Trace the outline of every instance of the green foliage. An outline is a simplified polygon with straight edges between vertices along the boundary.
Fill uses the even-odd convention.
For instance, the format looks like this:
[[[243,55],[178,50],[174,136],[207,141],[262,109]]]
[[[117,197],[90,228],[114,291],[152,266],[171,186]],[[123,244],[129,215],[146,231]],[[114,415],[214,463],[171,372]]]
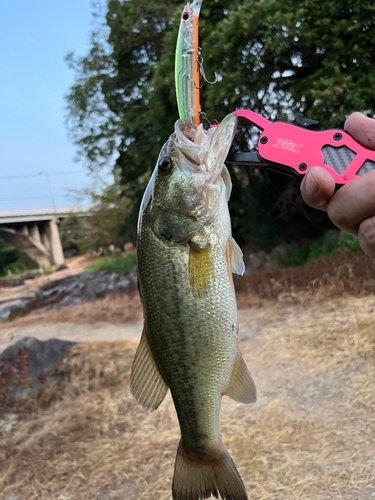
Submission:
[[[84,254],[89,251],[95,251],[100,248],[105,249],[110,245],[121,248],[126,243],[134,239],[135,229],[133,226],[124,225],[124,221],[132,211],[132,204],[128,197],[121,190],[121,185],[118,179],[115,183],[107,187],[99,194],[88,191],[84,193],[91,197],[91,207],[89,211],[89,217],[80,217],[74,214],[71,215],[62,221],[60,225],[60,230],[62,245],[65,252],[74,251],[80,254]]]
[[[54,266],[46,268],[43,269],[43,274],[44,276],[48,276],[54,273],[52,272],[55,272],[56,268],[55,266]]]
[[[301,267],[323,256],[332,255],[337,255],[343,253],[353,253],[362,252],[362,251],[357,238],[342,231],[341,231],[338,239],[336,242],[332,241],[328,242],[323,240],[319,240],[307,245],[303,245],[298,251],[293,253],[283,260],[282,265],[285,267]]]
[[[340,235],[338,241],[338,249],[343,252],[347,251],[354,252],[362,252],[362,249],[359,244],[358,238],[347,233],[341,230]]]
[[[335,2],[322,2],[318,0],[256,0],[228,1],[204,0],[199,24],[200,38],[207,76],[219,71],[221,81],[214,86],[205,87],[201,92],[202,108],[211,120],[221,120],[227,113],[240,108],[251,109],[270,119],[292,119],[296,111],[320,121],[323,128],[335,126],[342,127],[345,117],[356,109],[373,114],[375,102],[375,29],[375,6],[368,0],[339,0]],[[68,62],[76,73],[76,80],[67,97],[70,129],[79,151],[92,171],[110,163],[121,178],[121,192],[128,204],[120,229],[134,240],[139,202],[162,145],[172,131],[177,112],[174,85],[174,56],[179,20],[183,4],[174,0],[108,0],[105,25],[98,24],[93,32],[91,48],[87,56],[80,58],[69,55]],[[299,194],[298,184],[292,179],[260,169],[244,169],[229,167],[234,186],[230,206],[235,237],[242,243],[251,243],[266,248],[278,242],[322,234],[330,226],[326,214],[314,211],[304,205]],[[253,145],[258,132],[240,125],[233,147],[245,150]]]
[[[94,264],[84,271],[86,272],[99,271],[109,271],[116,272],[120,274],[127,274],[133,269],[136,264],[136,255],[130,255],[111,258],[112,257],[105,257],[99,260]]]
[[[17,261],[20,255],[19,251],[13,247],[7,244],[2,240],[0,238],[0,274],[1,276],[4,272],[5,268],[11,264]]]
[[[31,269],[35,269],[39,266],[25,254],[21,252],[14,247],[6,243],[0,239],[0,277],[9,277],[8,270],[12,277],[17,276]]]

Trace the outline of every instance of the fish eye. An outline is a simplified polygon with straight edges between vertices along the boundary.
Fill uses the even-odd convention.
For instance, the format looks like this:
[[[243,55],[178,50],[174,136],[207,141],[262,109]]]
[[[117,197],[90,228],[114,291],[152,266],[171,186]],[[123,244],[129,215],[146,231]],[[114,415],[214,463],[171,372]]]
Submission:
[[[165,156],[161,158],[159,162],[158,167],[161,172],[165,173],[171,170],[172,166],[172,162],[170,157],[166,156]]]
[[[182,16],[182,19],[186,21],[187,19],[188,21],[189,16],[190,15],[186,12],[184,12]]]

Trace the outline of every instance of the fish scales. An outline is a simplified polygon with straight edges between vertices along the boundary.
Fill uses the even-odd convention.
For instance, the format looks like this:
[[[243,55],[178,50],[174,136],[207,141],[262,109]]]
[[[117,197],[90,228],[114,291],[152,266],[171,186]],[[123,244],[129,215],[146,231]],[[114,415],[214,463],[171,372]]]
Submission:
[[[137,250],[138,254],[141,295],[145,306],[145,333],[160,370],[171,391],[180,423],[183,441],[193,453],[197,445],[202,446],[195,438],[198,429],[207,444],[207,449],[218,441],[218,423],[221,396],[229,384],[236,352],[237,322],[234,288],[229,279],[225,257],[226,245],[216,245],[212,247],[213,274],[209,281],[207,292],[203,298],[193,296],[189,285],[189,245],[168,245],[154,235],[148,225],[143,224],[139,238]],[[223,233],[224,238],[218,235],[220,240],[227,242],[230,237],[230,223],[228,211],[224,212],[211,223],[212,231]],[[144,277],[147,284],[143,286]]]

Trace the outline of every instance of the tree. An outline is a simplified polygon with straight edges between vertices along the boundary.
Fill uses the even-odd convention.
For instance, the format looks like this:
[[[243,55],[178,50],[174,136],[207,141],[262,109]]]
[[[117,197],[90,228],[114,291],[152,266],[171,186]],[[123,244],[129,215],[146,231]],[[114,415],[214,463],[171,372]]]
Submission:
[[[323,128],[335,126],[342,127],[345,116],[357,109],[373,114],[375,99],[375,68],[372,63],[375,59],[375,6],[368,0],[342,0],[328,4],[317,0],[264,0],[224,1],[204,0],[200,19],[200,34],[207,74],[219,71],[221,79],[219,83],[202,91],[202,107],[209,117],[221,120],[227,113],[240,108],[251,109],[271,119],[292,119],[296,111],[320,121]],[[177,114],[174,86],[174,52],[180,16],[183,5],[172,0],[151,1],[139,0],[108,0],[106,19],[107,34],[102,29],[94,30],[92,48],[85,58],[68,58],[77,75],[76,81],[67,98],[75,140],[91,170],[111,160],[115,171],[121,173],[122,183],[132,208],[124,223],[134,236],[139,201],[162,144],[170,134]],[[234,188],[230,206],[235,235],[242,241],[269,246],[281,240],[299,239],[318,234],[328,226],[327,217],[303,205],[298,193],[298,183],[280,175],[260,169],[248,170],[230,167]],[[234,145],[245,149],[254,144],[255,132],[241,126]]]
[[[118,175],[114,183],[105,187],[99,192],[88,190],[80,194],[91,198],[90,208],[88,217],[81,217],[73,213],[61,222],[60,227],[61,240],[64,252],[77,251],[82,254],[88,251],[95,251],[101,248],[105,250],[112,244],[117,248],[123,248],[124,244],[130,241],[133,234],[133,229],[127,225],[122,224],[124,220],[128,217],[133,208],[131,199],[126,196],[126,187],[123,189]]]
[[[31,269],[35,269],[37,265],[34,261],[25,254],[14,247],[8,244],[0,238],[0,276],[8,277],[8,273],[13,274],[19,274]]]

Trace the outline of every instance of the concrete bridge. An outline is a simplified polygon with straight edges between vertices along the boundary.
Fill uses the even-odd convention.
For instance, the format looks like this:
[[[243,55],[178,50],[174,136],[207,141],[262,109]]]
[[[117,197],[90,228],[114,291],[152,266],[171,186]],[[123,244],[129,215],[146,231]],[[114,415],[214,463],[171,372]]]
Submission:
[[[89,207],[60,207],[55,209],[47,208],[13,209],[0,209],[0,238],[7,242],[26,254],[32,259],[41,267],[49,267],[53,265],[59,265],[64,262],[64,258],[58,226],[59,221],[67,217],[73,213],[79,216],[88,216]]]

